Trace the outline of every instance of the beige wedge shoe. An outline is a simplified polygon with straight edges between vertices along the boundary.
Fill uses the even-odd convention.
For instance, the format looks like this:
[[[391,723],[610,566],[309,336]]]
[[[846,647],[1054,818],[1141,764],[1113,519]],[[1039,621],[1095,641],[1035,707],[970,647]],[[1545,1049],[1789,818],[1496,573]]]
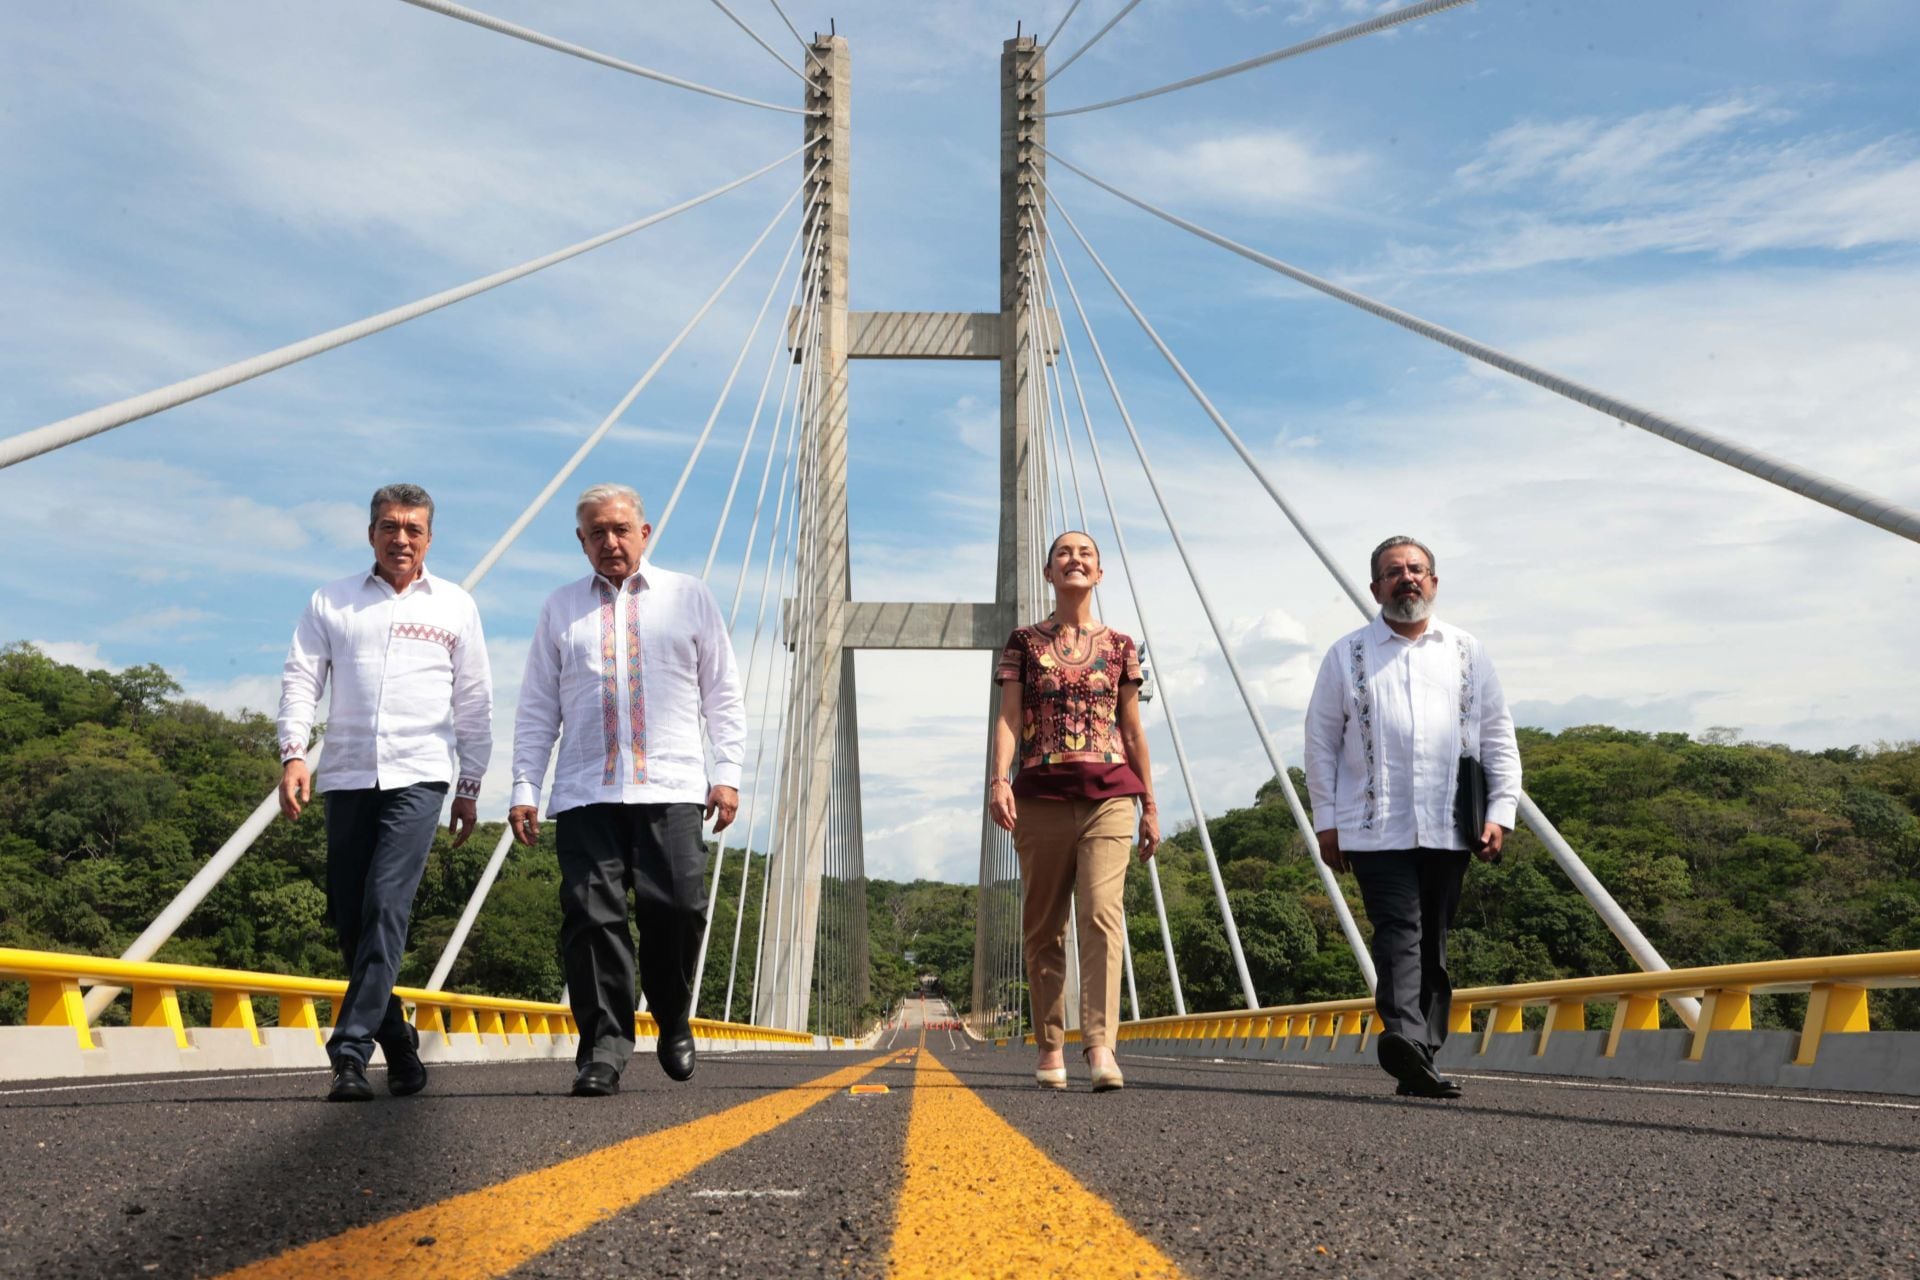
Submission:
[[[1035,1072],[1035,1082],[1040,1088],[1063,1090],[1067,1088],[1067,1072],[1065,1066],[1053,1068],[1037,1068]]]

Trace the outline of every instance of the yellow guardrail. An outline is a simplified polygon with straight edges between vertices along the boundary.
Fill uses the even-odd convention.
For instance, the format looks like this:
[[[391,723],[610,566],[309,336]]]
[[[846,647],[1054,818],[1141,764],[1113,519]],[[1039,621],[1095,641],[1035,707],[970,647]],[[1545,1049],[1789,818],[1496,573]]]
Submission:
[[[256,1045],[260,1040],[251,998],[268,994],[279,998],[278,1026],[310,1029],[318,1042],[324,1039],[316,1001],[326,999],[334,1016],[347,985],[344,981],[47,952],[0,948],[0,980],[25,980],[29,988],[27,1025],[72,1028],[82,1050],[96,1047],[83,1008],[82,983],[106,983],[132,991],[132,1026],[170,1028],[180,1048],[190,1047],[177,996],[182,989],[212,993],[211,1027],[248,1031]],[[578,1034],[569,1007],[560,1004],[396,986],[394,994],[415,1007],[414,1023],[424,1034],[472,1034],[527,1038]],[[697,1018],[691,1021],[696,1037],[722,1041],[813,1046],[814,1036],[802,1032]],[[636,1013],[636,1037],[657,1036],[658,1027],[650,1014]]]
[[[1699,1061],[1711,1034],[1751,1030],[1751,998],[1764,993],[1807,992],[1810,997],[1793,1062],[1811,1066],[1824,1035],[1870,1031],[1868,989],[1920,985],[1920,950],[1870,954],[1771,961],[1557,980],[1461,990],[1454,992],[1449,1032],[1470,1035],[1474,1011],[1486,1009],[1479,1048],[1484,1052],[1496,1034],[1537,1034],[1536,1056],[1544,1054],[1553,1033],[1587,1030],[1587,1005],[1610,1002],[1614,1007],[1603,1056],[1614,1057],[1624,1033],[1658,1030],[1660,1000],[1688,995],[1702,1000],[1689,1045],[1688,1059]],[[1123,1022],[1118,1031],[1120,1041],[1218,1039],[1309,1044],[1324,1037],[1336,1046],[1344,1037],[1359,1036],[1358,1050],[1380,1029],[1371,998],[1361,998]],[[1545,1007],[1543,1024],[1531,1031],[1523,1025],[1525,1008]]]

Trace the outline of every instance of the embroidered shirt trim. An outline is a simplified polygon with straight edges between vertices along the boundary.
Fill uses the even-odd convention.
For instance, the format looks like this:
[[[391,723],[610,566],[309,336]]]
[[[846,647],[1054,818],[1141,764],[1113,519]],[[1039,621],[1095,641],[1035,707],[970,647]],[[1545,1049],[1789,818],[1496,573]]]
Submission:
[[[1374,738],[1373,712],[1364,634],[1355,634],[1350,645],[1350,675],[1355,697],[1355,715],[1358,721],[1366,773],[1365,794],[1362,828],[1370,830],[1374,827],[1377,810],[1377,757]]]

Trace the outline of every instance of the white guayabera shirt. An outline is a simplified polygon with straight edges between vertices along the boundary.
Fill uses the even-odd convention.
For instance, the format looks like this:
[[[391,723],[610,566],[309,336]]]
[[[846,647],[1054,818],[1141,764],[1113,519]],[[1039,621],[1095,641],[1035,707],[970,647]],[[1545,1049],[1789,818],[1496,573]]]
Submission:
[[[513,806],[539,805],[541,784],[556,737],[559,742],[548,814],[595,803],[705,803],[709,785],[701,724],[712,749],[711,784],[739,788],[747,729],[739,677],[725,622],[707,586],[697,578],[659,568],[645,559],[618,589],[597,573],[553,591],[542,608],[526,663],[515,724]]]
[[[1478,756],[1488,774],[1487,820],[1512,828],[1521,786],[1520,761],[1511,718],[1499,681],[1475,637],[1434,617],[1417,641],[1407,641],[1379,617],[1333,644],[1321,665],[1305,718],[1305,770],[1316,830],[1338,829],[1341,850],[1463,849],[1452,819],[1459,758],[1463,753]]]
[[[477,797],[492,752],[490,667],[478,610],[471,596],[458,585],[423,570],[400,594],[374,570],[333,581],[315,592],[297,625],[283,671],[277,727],[282,761],[305,757],[319,699],[332,678],[325,744],[313,781],[316,791],[401,787],[422,782],[454,782],[458,797]]]

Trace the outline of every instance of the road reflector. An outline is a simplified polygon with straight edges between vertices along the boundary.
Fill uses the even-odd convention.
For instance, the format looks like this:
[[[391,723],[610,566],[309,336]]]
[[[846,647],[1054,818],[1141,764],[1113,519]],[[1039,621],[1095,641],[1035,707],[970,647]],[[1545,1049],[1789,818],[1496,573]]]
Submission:
[[[882,1084],[855,1084],[850,1086],[848,1091],[850,1096],[857,1096],[879,1094],[886,1094],[890,1092],[889,1086]]]

